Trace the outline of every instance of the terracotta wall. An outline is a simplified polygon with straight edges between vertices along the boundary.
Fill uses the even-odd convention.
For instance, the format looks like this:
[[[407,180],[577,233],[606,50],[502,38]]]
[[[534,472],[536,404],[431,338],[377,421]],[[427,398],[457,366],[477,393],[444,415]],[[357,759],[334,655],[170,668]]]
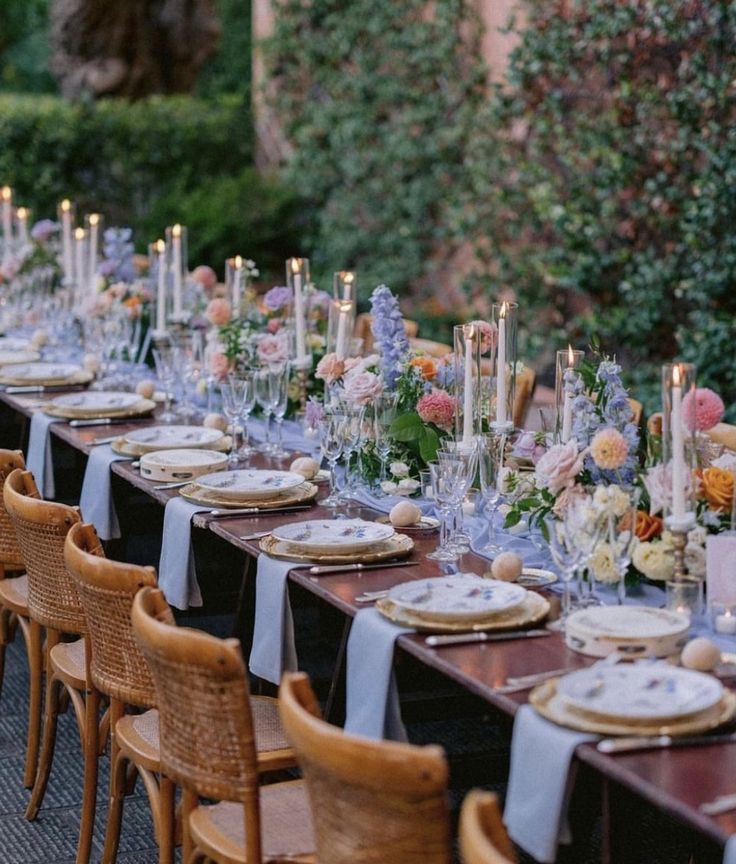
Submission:
[[[288,154],[288,142],[284,139],[277,117],[267,108],[263,95],[263,88],[269,86],[264,77],[262,56],[258,46],[260,40],[272,32],[274,18],[271,0],[252,0],[252,31],[254,44],[253,59],[253,93],[256,140],[256,164],[263,171],[278,163]],[[485,25],[485,32],[483,40],[483,53],[489,68],[490,79],[498,81],[503,79],[508,54],[513,44],[512,38],[498,31],[507,23],[510,13],[519,0],[476,0]],[[377,2],[392,2],[392,0],[377,0]]]

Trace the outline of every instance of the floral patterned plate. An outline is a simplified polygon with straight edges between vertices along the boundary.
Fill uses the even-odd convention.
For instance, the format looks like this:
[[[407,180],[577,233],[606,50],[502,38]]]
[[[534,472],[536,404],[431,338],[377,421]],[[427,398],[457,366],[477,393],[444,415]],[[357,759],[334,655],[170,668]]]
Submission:
[[[273,498],[275,494],[286,492],[304,483],[304,476],[295,472],[270,470],[242,469],[240,470],[222,471],[198,477],[196,484],[207,493],[215,493],[223,499],[243,501],[256,501],[262,499]]]
[[[486,618],[491,615],[507,611],[524,603],[528,593],[526,589],[514,583],[483,578],[472,573],[463,573],[455,575],[429,578],[403,583],[389,590],[388,598],[395,606],[417,616],[439,620],[453,621]]]
[[[163,425],[161,426],[150,426],[130,432],[125,435],[126,441],[139,447],[142,452],[149,452],[167,449],[186,449],[208,447],[219,441],[223,436],[223,432],[219,430],[196,426],[172,425]]]
[[[392,526],[359,519],[337,519],[335,520],[313,520],[280,526],[272,531],[272,536],[288,544],[290,548],[308,554],[344,554],[361,551],[386,541],[393,536],[395,532]]]
[[[0,343],[0,366],[11,364],[24,364],[36,361],[40,359],[40,353],[31,349],[16,350],[10,349],[5,349]]]
[[[44,383],[65,382],[73,378],[79,373],[83,371],[80,366],[73,364],[42,362],[33,362],[8,365],[2,369],[2,377],[23,383]]]

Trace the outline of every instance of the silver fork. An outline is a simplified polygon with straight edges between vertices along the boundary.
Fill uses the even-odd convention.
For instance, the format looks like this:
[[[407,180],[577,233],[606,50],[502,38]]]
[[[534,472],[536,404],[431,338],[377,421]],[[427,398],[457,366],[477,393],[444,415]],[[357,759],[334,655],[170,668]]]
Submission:
[[[354,603],[371,603],[388,596],[388,590],[378,590],[371,592],[364,592],[354,598]]]

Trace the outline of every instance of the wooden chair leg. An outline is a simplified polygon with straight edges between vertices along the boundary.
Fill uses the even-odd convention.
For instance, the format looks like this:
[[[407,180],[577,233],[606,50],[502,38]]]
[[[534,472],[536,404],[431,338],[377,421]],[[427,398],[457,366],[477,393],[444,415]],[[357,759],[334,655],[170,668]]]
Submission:
[[[122,755],[116,740],[115,729],[118,720],[124,715],[124,705],[116,699],[111,699],[108,711],[110,734],[110,763],[111,767],[107,822],[104,845],[103,858],[103,864],[114,864],[117,854],[127,782],[127,761]]]
[[[0,606],[0,695],[1,697],[4,677],[6,649],[12,638],[11,615],[13,614],[7,609]]]
[[[30,800],[25,813],[26,819],[33,821],[37,816],[45,795],[52,765],[55,746],[60,692],[63,685],[58,679],[54,678],[52,673],[49,673],[46,690],[46,702],[44,714],[43,745]]]
[[[182,841],[182,862],[191,862],[194,851],[189,825],[189,814],[194,810],[198,803],[197,797],[190,789],[184,789],[182,794],[181,807]]]
[[[176,843],[175,836],[175,784],[168,778],[162,774],[160,777],[159,790],[159,864],[173,864],[174,860]]]
[[[98,737],[99,733],[99,714],[100,696],[96,688],[89,686],[86,693],[85,712],[84,757],[84,781],[80,829],[76,860],[77,864],[88,864],[90,855],[96,807],[99,749]]]
[[[28,660],[30,677],[29,692],[29,705],[26,756],[24,772],[24,785],[27,789],[33,787],[36,774],[40,739],[43,669],[42,630],[41,625],[31,619],[29,628],[28,649]]]

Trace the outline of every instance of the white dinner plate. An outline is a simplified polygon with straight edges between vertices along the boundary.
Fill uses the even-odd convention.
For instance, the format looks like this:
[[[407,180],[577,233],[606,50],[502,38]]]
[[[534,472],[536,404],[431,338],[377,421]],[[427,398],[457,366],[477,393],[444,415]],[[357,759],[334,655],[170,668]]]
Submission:
[[[0,366],[16,364],[24,364],[39,360],[40,356],[39,352],[31,349],[17,350],[4,348],[0,343]]]
[[[142,401],[142,397],[135,393],[108,391],[87,391],[76,393],[64,394],[53,399],[52,403],[55,407],[78,410],[82,412],[97,411],[123,411],[137,405]]]
[[[47,362],[37,362],[22,364],[14,364],[3,367],[2,376],[31,383],[39,381],[65,381],[81,372],[81,366],[74,364],[55,363]]]
[[[644,662],[609,666],[595,666],[565,675],[557,682],[557,693],[572,708],[590,713],[634,721],[668,720],[685,717],[709,709],[719,702],[723,694],[723,686],[715,677],[696,671],[675,667],[665,662]]]
[[[463,620],[471,618],[481,618],[506,611],[522,604],[527,596],[527,590],[515,583],[483,578],[472,573],[422,579],[397,585],[388,592],[388,599],[397,606],[413,614],[448,620]]]
[[[287,543],[293,548],[307,554],[345,554],[367,550],[374,545],[386,542],[396,533],[392,526],[359,519],[340,519],[338,520],[312,520],[279,526],[271,532],[276,539]]]
[[[214,493],[223,498],[246,501],[270,498],[301,485],[305,482],[302,475],[294,472],[273,470],[241,469],[203,475],[197,479],[197,485],[208,492]]]
[[[3,336],[0,339],[0,351],[4,351],[17,352],[27,350],[33,350],[33,346],[30,340],[17,337]]]
[[[164,425],[143,428],[125,434],[126,441],[133,443],[143,450],[150,451],[168,449],[190,449],[210,446],[221,439],[224,433],[220,430],[197,426],[173,425],[169,426]]]

